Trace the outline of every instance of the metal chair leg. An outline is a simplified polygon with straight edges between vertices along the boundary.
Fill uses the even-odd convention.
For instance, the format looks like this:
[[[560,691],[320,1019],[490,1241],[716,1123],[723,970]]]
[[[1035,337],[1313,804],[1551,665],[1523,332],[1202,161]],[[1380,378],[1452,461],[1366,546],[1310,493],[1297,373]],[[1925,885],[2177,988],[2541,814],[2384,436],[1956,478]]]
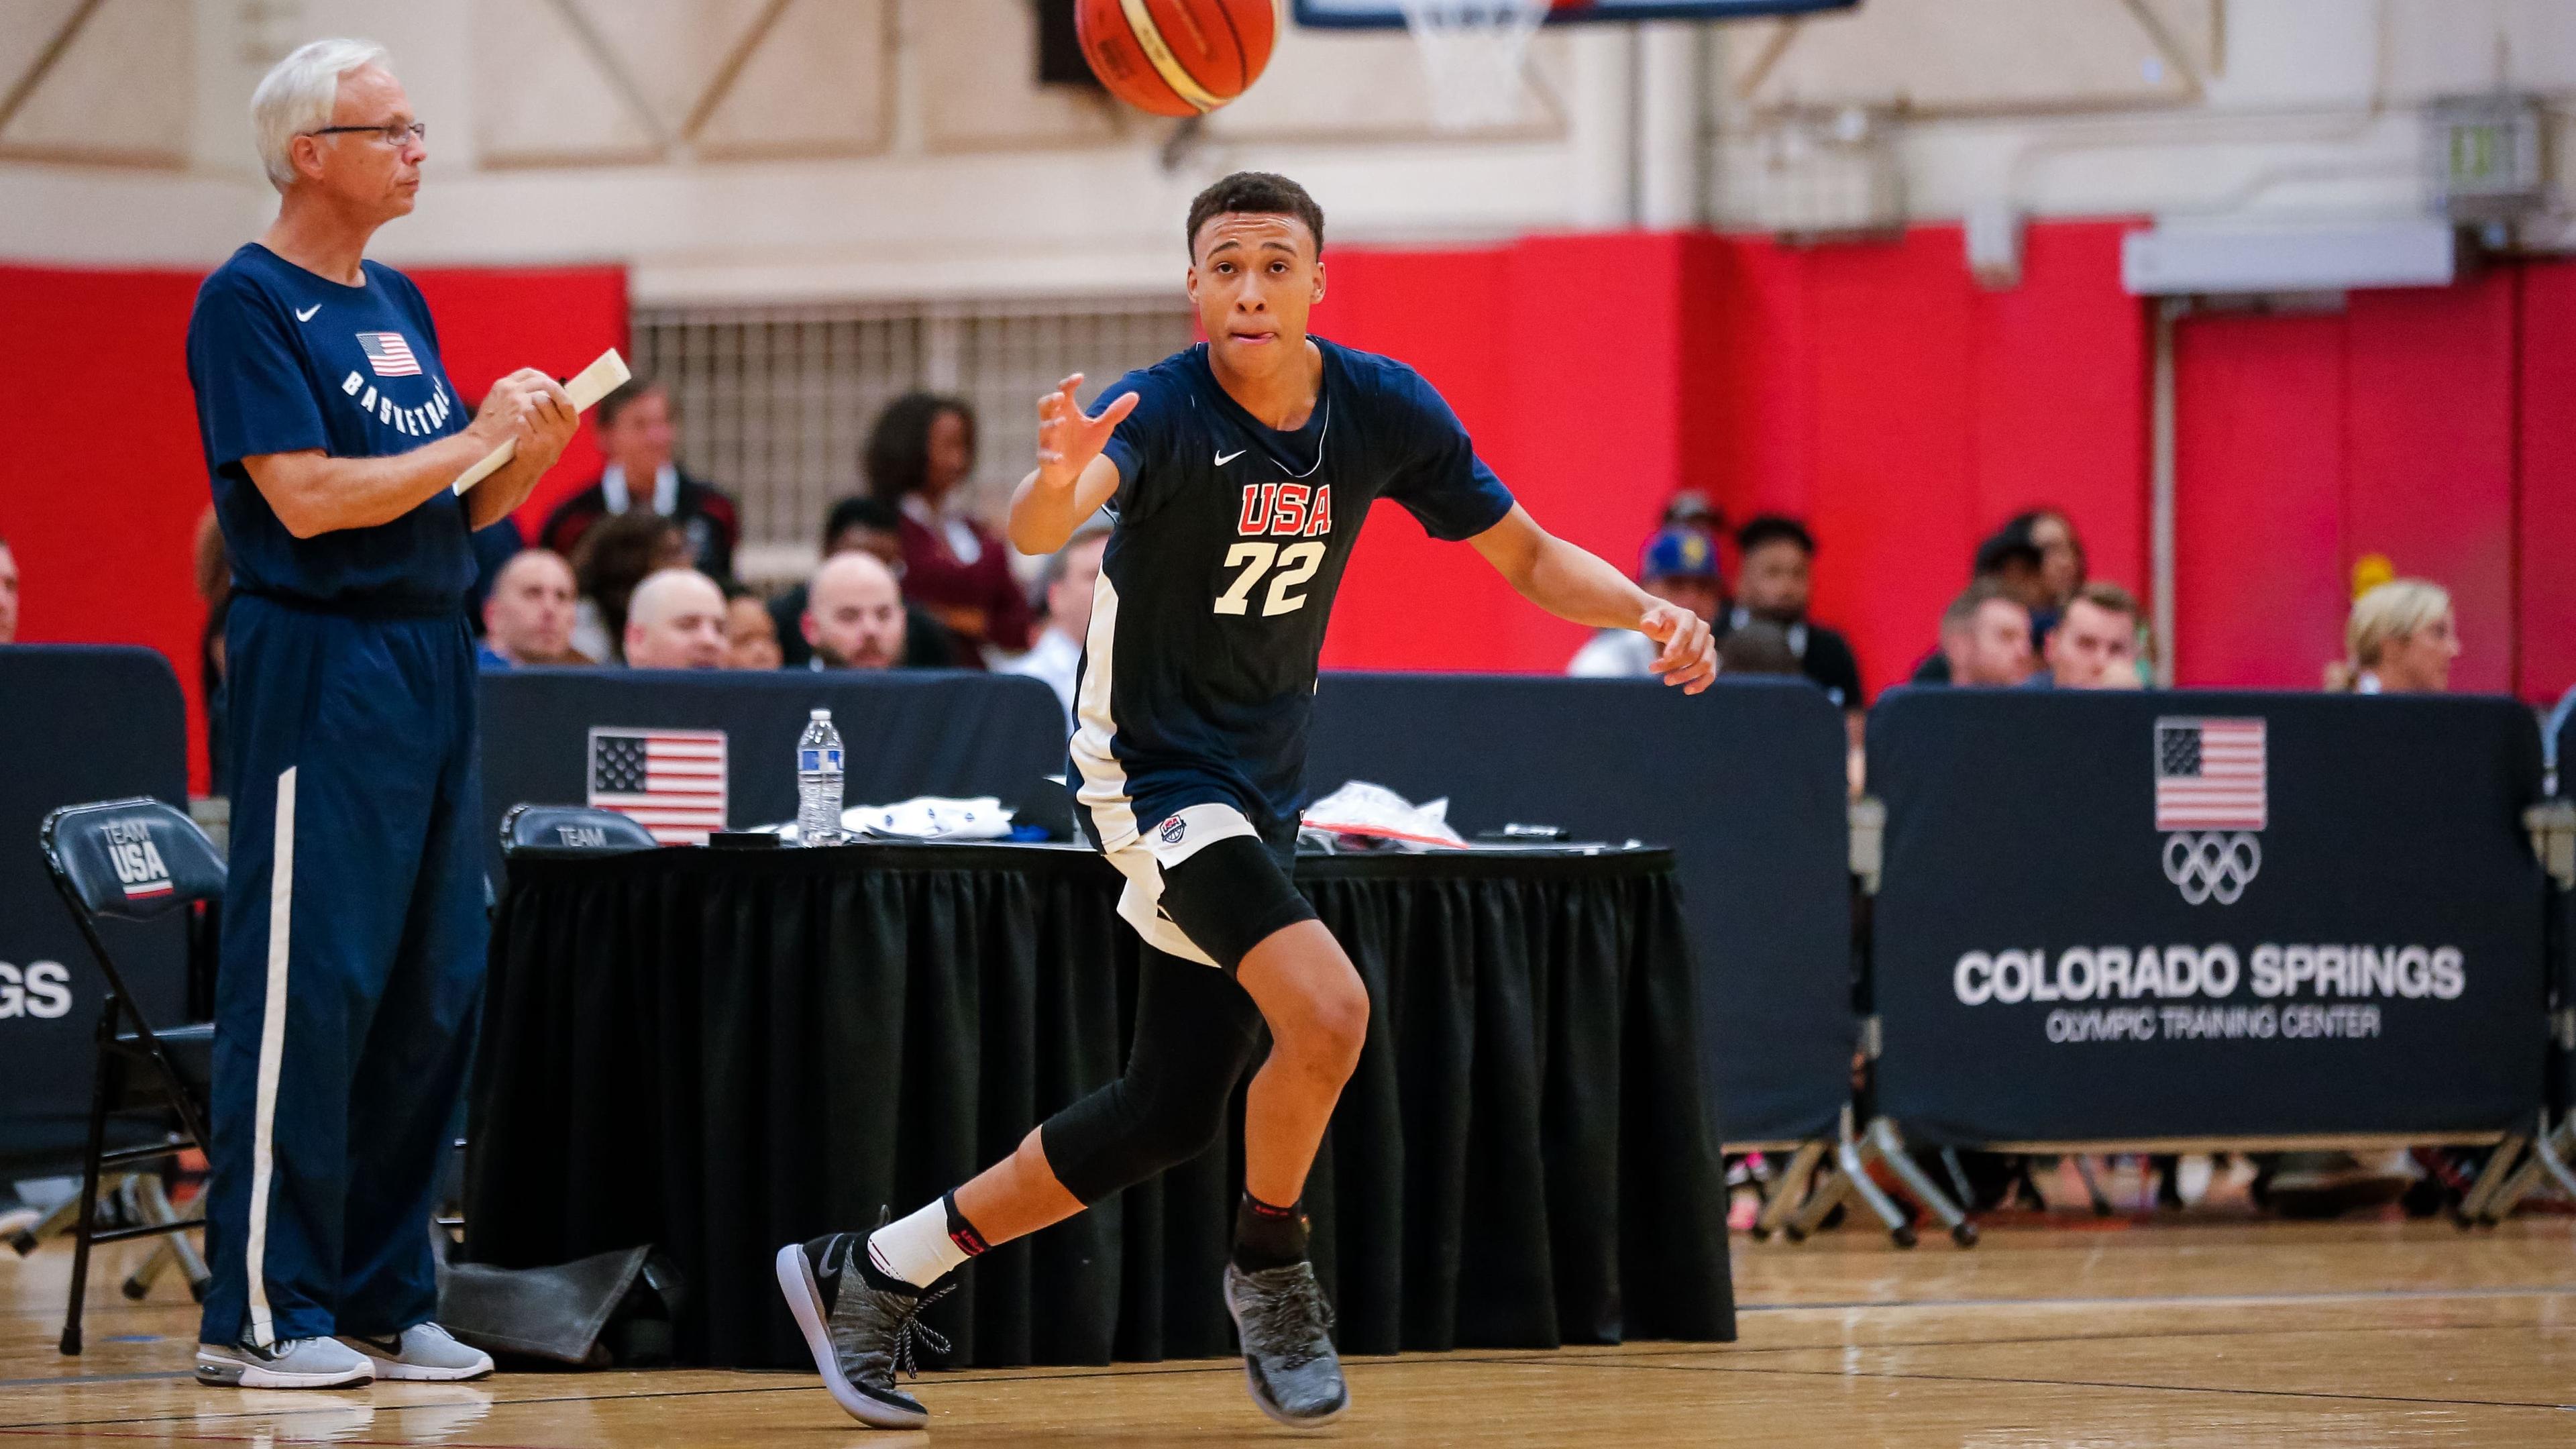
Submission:
[[[1847,1178],[1838,1168],[1822,1173],[1822,1180],[1813,1192],[1783,1226],[1783,1233],[1793,1242],[1802,1241],[1820,1229],[1833,1210],[1851,1194]]]
[[[112,999],[102,1020],[93,1071],[93,1085],[81,1187],[77,1197],[78,1219],[65,1325],[57,1347],[64,1356],[79,1356],[82,1351],[82,1320],[93,1235],[95,1231],[110,1082],[111,1064],[108,1039],[114,1030],[116,1005]]]
[[[1871,1177],[1861,1143],[1847,1135],[1835,1144],[1835,1158],[1848,1189],[1882,1222],[1896,1246],[1909,1249],[1916,1245],[1917,1237],[1904,1212]]]
[[[2501,1140],[2490,1154],[2477,1178],[2456,1208],[2456,1221],[2463,1227],[2475,1226],[2484,1215],[2488,1206],[2509,1178],[2527,1150],[2530,1139],[2523,1133],[2510,1133]]]
[[[2534,1143],[2534,1155],[2551,1178],[2555,1180],[2561,1191],[2576,1199],[2576,1174],[2563,1159],[2554,1143],[2556,1133],[2542,1135]]]
[[[1801,1143],[1783,1171],[1772,1180],[1769,1197],[1753,1228],[1756,1239],[1762,1239],[1780,1231],[1796,1211],[1811,1184],[1817,1166],[1824,1156],[1827,1145],[1822,1138]]]
[[[1977,1242],[1977,1230],[1964,1213],[1909,1155],[1889,1118],[1873,1118],[1867,1130],[1867,1143],[1898,1178],[1908,1192],[1941,1222],[1958,1246],[1969,1247]]]
[[[2087,1191],[2093,1213],[2098,1217],[2112,1217],[2115,1213],[2115,1209],[2101,1186],[2089,1157],[2079,1154],[2072,1156],[2077,1172]]]

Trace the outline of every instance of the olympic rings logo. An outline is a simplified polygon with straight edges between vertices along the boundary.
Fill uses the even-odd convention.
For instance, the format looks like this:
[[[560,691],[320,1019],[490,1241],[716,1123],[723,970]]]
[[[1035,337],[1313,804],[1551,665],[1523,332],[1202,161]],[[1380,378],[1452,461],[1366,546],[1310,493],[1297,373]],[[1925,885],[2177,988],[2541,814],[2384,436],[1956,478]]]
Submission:
[[[2188,903],[2198,905],[2214,899],[2222,905],[2236,902],[2259,873],[2263,855],[2257,837],[2249,832],[2183,832],[2167,834],[2162,851],[2163,871]]]

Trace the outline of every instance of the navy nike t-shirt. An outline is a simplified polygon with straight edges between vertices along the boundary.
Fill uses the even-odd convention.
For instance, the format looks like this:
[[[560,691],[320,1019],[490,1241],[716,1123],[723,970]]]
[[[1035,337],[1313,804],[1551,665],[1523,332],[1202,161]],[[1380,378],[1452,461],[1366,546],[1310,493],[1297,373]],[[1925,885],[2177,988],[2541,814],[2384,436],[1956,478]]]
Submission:
[[[476,574],[463,500],[444,490],[392,522],[296,539],[288,532],[241,464],[246,457],[313,450],[344,458],[391,456],[463,430],[469,420],[444,371],[430,314],[416,286],[401,273],[372,261],[362,262],[363,286],[344,285],[315,275],[255,243],[243,246],[201,285],[187,335],[187,358],[217,514],[233,563],[236,585],[248,591],[351,612],[431,613],[459,607]]]
[[[1434,538],[1459,541],[1494,527],[1514,503],[1444,400],[1409,366],[1316,338],[1323,381],[1314,411],[1300,430],[1279,432],[1250,416],[1216,381],[1203,343],[1125,378],[1099,395],[1100,405],[1133,391],[1140,400],[1104,449],[1120,476],[1076,697],[1076,730],[1070,746],[1078,793],[1099,844],[1112,851],[1189,804],[1231,803],[1274,840],[1294,828],[1320,653],[1331,604],[1369,507],[1382,496],[1406,507]]]

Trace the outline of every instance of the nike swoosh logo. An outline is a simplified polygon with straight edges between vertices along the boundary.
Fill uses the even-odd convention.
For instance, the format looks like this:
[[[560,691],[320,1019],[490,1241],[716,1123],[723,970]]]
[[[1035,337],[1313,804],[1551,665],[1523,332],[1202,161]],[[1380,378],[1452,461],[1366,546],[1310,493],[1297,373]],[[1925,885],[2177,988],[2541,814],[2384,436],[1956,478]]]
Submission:
[[[1218,453],[1215,458],[1215,466],[1223,466],[1242,456],[1246,450],[1238,450],[1233,453]]]
[[[296,310],[295,315],[299,322],[307,321],[318,312],[320,304],[314,304],[308,308]]]

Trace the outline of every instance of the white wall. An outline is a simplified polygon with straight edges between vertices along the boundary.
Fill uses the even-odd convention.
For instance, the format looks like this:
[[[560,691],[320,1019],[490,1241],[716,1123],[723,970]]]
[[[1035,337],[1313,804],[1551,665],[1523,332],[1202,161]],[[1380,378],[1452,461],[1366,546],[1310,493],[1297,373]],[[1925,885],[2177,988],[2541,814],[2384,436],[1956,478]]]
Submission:
[[[1177,219],[1190,193],[1223,171],[1250,164],[1295,173],[1326,203],[1336,240],[1422,241],[1628,225],[1763,224],[1782,184],[1806,184],[1774,142],[1851,106],[1869,110],[1905,216],[1954,217],[1983,206],[2030,214],[2407,215],[2423,209],[2416,109],[2427,96],[2510,83],[2554,97],[2562,196],[2576,159],[2566,115],[2576,92],[2576,0],[1867,0],[1858,15],[1779,25],[1561,28],[1539,42],[1532,118],[1509,130],[1460,140],[1432,132],[1406,38],[1289,33],[1264,84],[1167,158],[1175,125],[1034,86],[1025,0],[794,0],[693,140],[668,141],[763,0],[109,0],[0,131],[0,258],[94,264],[209,265],[261,225],[272,200],[250,157],[243,103],[267,61],[306,37],[355,32],[387,42],[432,136],[434,168],[418,214],[384,233],[381,254],[409,263],[617,259],[632,264],[639,300],[883,298],[1160,291],[1181,267]],[[7,93],[73,0],[7,0],[0,93]],[[638,101],[587,51],[566,13],[594,20]]]

